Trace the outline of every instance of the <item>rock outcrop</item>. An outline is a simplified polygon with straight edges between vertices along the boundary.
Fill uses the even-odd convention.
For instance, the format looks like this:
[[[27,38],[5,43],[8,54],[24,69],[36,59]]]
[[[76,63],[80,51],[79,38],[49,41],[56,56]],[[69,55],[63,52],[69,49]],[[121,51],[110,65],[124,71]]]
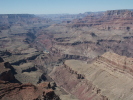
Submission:
[[[69,60],[65,61],[64,65],[54,68],[50,75],[52,78],[57,84],[59,86],[63,88],[68,92],[74,95],[81,100],[132,100],[133,98],[132,89],[133,77],[131,73],[132,73],[133,58],[128,58],[124,56],[120,56],[116,54],[109,52],[106,53],[102,55],[103,56],[98,57],[88,64],[87,63],[83,61],[73,60]]]
[[[3,59],[1,58],[0,69],[0,99],[3,100],[60,100],[60,98],[56,95],[52,89],[50,84],[49,82],[45,82],[41,83],[36,86],[30,83],[20,84],[22,83],[16,83],[16,80],[12,71],[12,68],[10,64],[6,62],[3,62]]]
[[[13,68],[10,64],[11,63],[5,62],[4,61],[2,58],[0,58],[2,62],[0,62],[0,80],[9,81],[11,82],[15,80],[15,78],[13,74],[14,73],[14,69]]]
[[[60,100],[58,96],[56,95],[55,94],[53,90],[51,89],[50,88],[48,83],[42,83],[37,86],[35,86],[29,83],[25,84],[14,83],[10,83],[6,81],[1,81],[0,79],[0,99],[3,100]]]
[[[114,67],[114,71],[116,67],[116,70],[119,69],[123,71],[124,72],[126,72],[132,75],[133,75],[133,58],[129,58],[125,56],[121,56],[117,54],[109,52],[106,53],[102,55],[102,56],[97,58],[97,62],[98,61],[102,63],[103,62],[104,64],[104,62],[108,63],[108,64],[113,66]]]

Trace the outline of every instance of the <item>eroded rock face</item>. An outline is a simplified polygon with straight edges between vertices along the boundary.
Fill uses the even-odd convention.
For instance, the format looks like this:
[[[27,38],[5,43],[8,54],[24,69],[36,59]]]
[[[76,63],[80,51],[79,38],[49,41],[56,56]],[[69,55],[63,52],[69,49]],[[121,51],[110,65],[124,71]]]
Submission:
[[[59,86],[63,88],[69,93],[70,93],[78,98],[78,99],[83,100],[109,100],[104,98],[107,98],[103,96],[98,94],[97,96],[97,88],[95,92],[94,90],[96,87],[90,82],[88,82],[85,78],[84,80],[84,75],[82,76],[83,75],[76,73],[78,72],[74,72],[74,70],[72,70],[68,67],[61,66],[59,67],[58,67],[52,72],[50,76],[52,77],[57,84]]]
[[[77,60],[66,60],[63,66],[56,67],[50,74],[50,75],[54,80],[57,84],[59,86],[63,88],[68,92],[74,95],[81,100],[132,100],[133,96],[132,95],[131,89],[132,90],[133,77],[131,73],[132,73],[132,64],[133,58],[128,58],[124,56],[120,56],[116,54],[109,52],[106,53],[102,55],[103,56],[98,57],[88,64],[86,62]],[[125,69],[123,69],[123,66],[126,66]],[[128,62],[126,65],[125,62]]]
[[[11,82],[15,80],[15,78],[13,74],[14,70],[12,66],[7,62],[1,62],[0,65],[0,80],[9,81]],[[0,59],[3,61],[4,61],[2,58]]]
[[[50,84],[48,83],[42,83],[37,86],[35,86],[29,83],[27,84],[11,83],[5,81],[1,81],[0,79],[0,99],[3,100],[60,100],[58,96],[57,97],[52,89],[48,89],[51,87],[47,86]]]
[[[1,62],[0,65],[0,99],[3,100],[60,100],[60,99],[54,92],[51,87],[49,82],[47,82],[41,83],[36,86],[30,83],[20,84],[22,83],[16,83],[16,80],[12,71],[12,67],[13,68],[10,64],[11,63],[5,62]],[[2,57],[1,60],[3,61]],[[10,83],[11,82],[13,83]]]
[[[109,30],[113,29],[120,30],[131,30],[133,29],[132,25],[133,19],[133,12],[128,10],[110,10],[112,11],[107,11],[102,15],[104,16],[98,16],[90,15],[84,18],[77,20],[77,19],[73,21],[74,25],[73,23],[73,27],[78,27],[82,26],[80,27],[85,26],[91,27],[93,26],[99,28],[97,29],[105,30]]]
[[[111,64],[115,66],[117,70],[118,69],[119,69],[127,72],[131,74],[132,75],[133,75],[132,71],[133,73],[133,58],[129,58],[125,56],[121,56],[117,54],[109,52],[108,52],[104,54],[100,57],[99,56],[97,60],[99,61],[103,61],[109,64]]]

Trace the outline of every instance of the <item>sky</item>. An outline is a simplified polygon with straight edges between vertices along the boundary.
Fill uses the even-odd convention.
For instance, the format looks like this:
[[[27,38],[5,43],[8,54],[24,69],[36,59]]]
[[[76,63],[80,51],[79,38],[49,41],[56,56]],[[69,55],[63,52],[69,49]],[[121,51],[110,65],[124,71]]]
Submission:
[[[133,9],[133,0],[0,0],[0,14],[67,14],[75,14],[87,12],[92,12],[103,11],[110,10],[127,9]]]

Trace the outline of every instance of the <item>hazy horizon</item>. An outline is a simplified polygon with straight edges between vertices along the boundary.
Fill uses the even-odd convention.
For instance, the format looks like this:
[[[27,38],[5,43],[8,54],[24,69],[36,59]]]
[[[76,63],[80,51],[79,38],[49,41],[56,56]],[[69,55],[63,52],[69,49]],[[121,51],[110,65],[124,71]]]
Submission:
[[[115,10],[129,9],[133,9],[132,4],[133,4],[133,0],[113,0],[109,1],[105,0],[99,0],[95,1],[87,0],[0,0],[1,1],[0,6],[0,14],[77,14],[87,12],[96,12],[100,11]]]

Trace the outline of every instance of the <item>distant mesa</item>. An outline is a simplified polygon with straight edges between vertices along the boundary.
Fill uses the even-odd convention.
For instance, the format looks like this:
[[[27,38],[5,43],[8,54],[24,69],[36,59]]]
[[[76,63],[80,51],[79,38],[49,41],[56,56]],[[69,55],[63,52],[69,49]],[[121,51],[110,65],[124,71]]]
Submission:
[[[76,19],[72,21],[73,26],[78,27],[84,27],[82,26],[92,27],[92,26],[97,28],[101,30],[108,30],[112,29],[121,30],[131,30],[129,29],[133,30],[133,11],[129,10],[109,10],[111,11],[107,11],[103,13],[103,12],[99,15],[95,14],[95,13],[91,15],[89,15],[81,19]]]

